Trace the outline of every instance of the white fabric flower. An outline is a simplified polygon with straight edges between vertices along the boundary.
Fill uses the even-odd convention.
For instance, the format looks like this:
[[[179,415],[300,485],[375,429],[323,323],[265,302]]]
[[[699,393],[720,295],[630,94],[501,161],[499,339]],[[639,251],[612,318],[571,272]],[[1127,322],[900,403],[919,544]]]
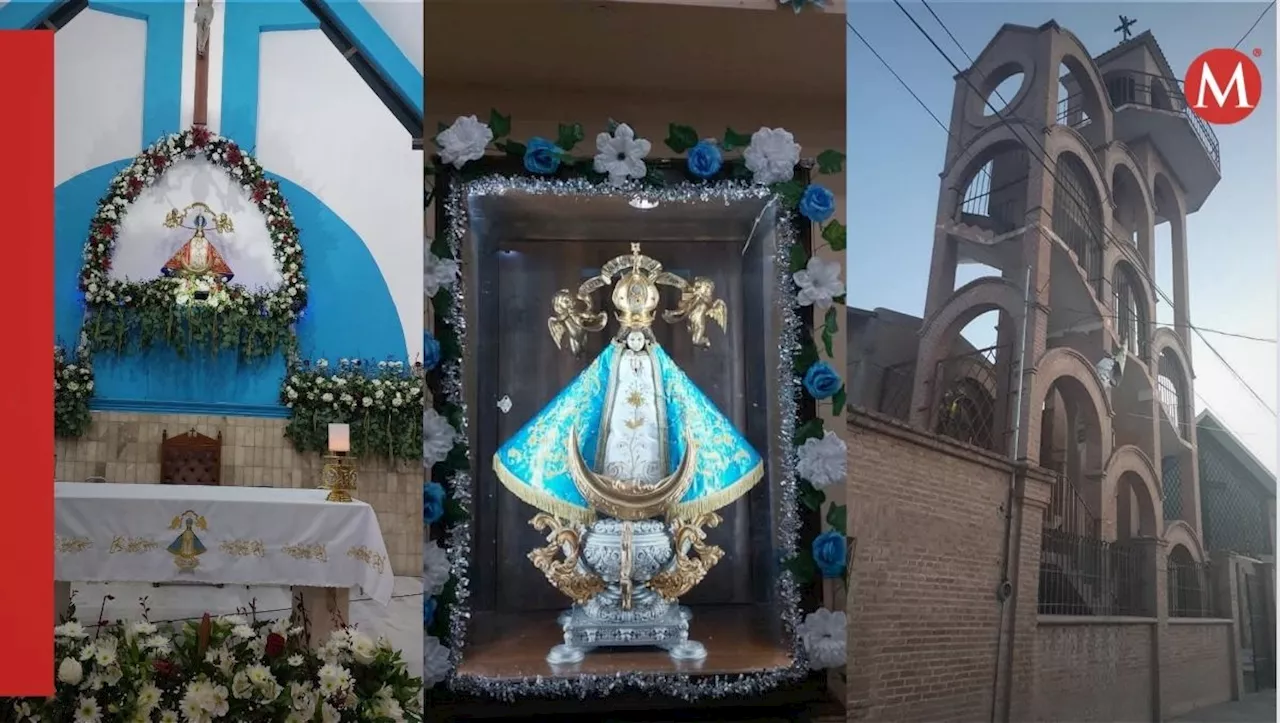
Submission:
[[[460,169],[468,162],[479,159],[483,156],[488,145],[493,141],[494,133],[488,125],[478,120],[475,115],[458,117],[450,127],[436,135],[436,141],[440,148],[441,161],[446,164],[453,165],[455,169]]]
[[[73,686],[78,685],[83,679],[83,668],[80,662],[72,658],[68,657],[62,660],[57,671],[57,679],[61,682]]]
[[[809,481],[816,489],[822,489],[836,483],[842,483],[847,477],[847,445],[834,431],[827,430],[821,438],[809,438],[797,450],[798,458],[796,469],[797,475]]]
[[[459,274],[459,266],[457,262],[451,259],[443,259],[429,252],[424,255],[424,293],[427,298],[434,297],[441,288],[450,288],[456,280]]]
[[[776,129],[762,127],[752,135],[750,143],[743,153],[745,165],[753,174],[753,182],[762,186],[791,180],[794,175],[794,169],[800,158],[801,146],[795,142],[794,137],[790,132],[780,128]]]
[[[830,305],[834,298],[845,293],[845,283],[840,279],[841,267],[838,261],[826,261],[816,256],[810,258],[805,269],[793,273],[793,280],[799,288],[796,299],[801,306]]]
[[[605,132],[598,134],[596,142],[597,152],[594,158],[594,171],[608,175],[610,183],[615,186],[622,186],[631,178],[644,178],[648,172],[643,160],[651,150],[651,144],[648,140],[636,138],[632,128],[625,123],[617,126],[612,134]]]
[[[450,562],[446,551],[439,544],[437,540],[424,543],[423,554],[423,581],[425,593],[429,598],[438,595],[442,592],[451,575]]]
[[[423,462],[425,467],[429,468],[435,464],[444,460],[453,448],[458,438],[458,433],[448,420],[433,409],[424,409],[423,418]]]
[[[825,608],[821,608],[807,615],[799,627],[799,631],[808,660],[810,668],[814,670],[845,667],[847,657],[847,617],[844,611],[833,612]]]
[[[424,640],[424,685],[428,689],[445,680],[450,670],[449,649],[441,644],[435,636],[426,636]]]

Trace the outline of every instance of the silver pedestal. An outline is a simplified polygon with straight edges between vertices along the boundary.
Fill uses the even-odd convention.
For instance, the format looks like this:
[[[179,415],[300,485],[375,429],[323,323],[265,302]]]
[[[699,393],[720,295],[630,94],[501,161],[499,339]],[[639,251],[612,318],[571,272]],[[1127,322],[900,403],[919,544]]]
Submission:
[[[696,662],[706,658],[708,652],[700,642],[689,640],[690,611],[677,603],[667,601],[644,584],[671,564],[675,553],[665,524],[655,520],[632,523],[631,578],[633,589],[630,608],[624,610],[624,597],[619,577],[621,570],[621,521],[603,518],[592,525],[585,539],[580,564],[605,580],[608,588],[584,604],[577,604],[559,616],[558,621],[564,633],[564,643],[553,647],[545,660],[554,665],[565,665],[580,662],[591,649],[612,647],[655,647],[666,650],[672,659],[678,662]]]

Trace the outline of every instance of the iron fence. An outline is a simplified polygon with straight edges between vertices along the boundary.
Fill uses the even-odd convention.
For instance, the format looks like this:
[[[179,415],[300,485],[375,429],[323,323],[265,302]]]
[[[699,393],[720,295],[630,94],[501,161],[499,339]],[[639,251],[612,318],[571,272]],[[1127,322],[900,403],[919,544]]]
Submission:
[[[914,387],[916,363],[912,361],[885,367],[882,372],[877,411],[902,421],[910,421],[910,408]]]
[[[1168,605],[1168,613],[1169,617],[1192,618],[1211,617],[1215,614],[1212,597],[1212,580],[1210,563],[1201,563],[1190,559],[1180,560],[1171,555],[1168,560],[1166,586]]]
[[[1038,613],[1049,615],[1138,616],[1151,615],[1143,593],[1141,574],[1144,550],[1127,542],[1110,542],[1100,539],[1100,520],[1089,507],[1069,478],[1059,473],[1054,485],[1042,532],[1038,600]]]
[[[1001,451],[1005,442],[1003,430],[997,434],[998,401],[1008,386],[1000,383],[999,362],[1003,361],[1003,353],[1012,349],[1008,346],[994,346],[945,358],[938,362],[935,378],[936,388],[941,390],[936,417],[935,433],[988,450]]]

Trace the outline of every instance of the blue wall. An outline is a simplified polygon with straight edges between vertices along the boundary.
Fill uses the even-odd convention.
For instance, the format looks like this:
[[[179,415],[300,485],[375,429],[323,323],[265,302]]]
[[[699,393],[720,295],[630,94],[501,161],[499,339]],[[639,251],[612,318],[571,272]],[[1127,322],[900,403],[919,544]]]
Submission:
[[[402,327],[385,280],[362,239],[317,197],[288,179],[273,175],[291,206],[301,235],[310,303],[297,329],[301,354],[308,358],[408,358]],[[277,396],[285,365],[280,357],[242,367],[232,355],[178,357],[170,350],[158,347],[143,355],[136,351],[117,357],[101,354],[95,359],[96,389],[94,408],[136,411],[263,416],[286,416]],[[227,4],[223,133],[248,149],[256,144],[258,38],[261,32],[316,28],[319,22],[300,2],[233,0]],[[99,199],[113,176],[132,159],[124,159],[81,173],[55,188],[55,339],[73,346],[84,315],[77,281],[85,238]],[[143,133],[139,151],[164,133],[180,131],[182,12],[179,2],[90,3],[93,8],[148,21]],[[43,17],[51,3],[15,0],[0,10],[0,27],[29,27]],[[366,23],[362,47],[398,49],[377,39]],[[382,64],[398,67],[394,58]]]

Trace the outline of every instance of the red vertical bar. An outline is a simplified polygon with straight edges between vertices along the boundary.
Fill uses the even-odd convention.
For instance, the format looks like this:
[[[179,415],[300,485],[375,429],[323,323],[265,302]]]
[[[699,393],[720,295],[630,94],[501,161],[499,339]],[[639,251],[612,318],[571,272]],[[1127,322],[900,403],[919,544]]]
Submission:
[[[53,297],[54,33],[43,31],[0,31],[0,148],[0,246],[6,259],[0,285],[0,318],[4,319],[0,357],[0,378],[5,382],[0,397],[0,455],[0,606],[0,696],[41,696],[53,694],[53,428]]]

